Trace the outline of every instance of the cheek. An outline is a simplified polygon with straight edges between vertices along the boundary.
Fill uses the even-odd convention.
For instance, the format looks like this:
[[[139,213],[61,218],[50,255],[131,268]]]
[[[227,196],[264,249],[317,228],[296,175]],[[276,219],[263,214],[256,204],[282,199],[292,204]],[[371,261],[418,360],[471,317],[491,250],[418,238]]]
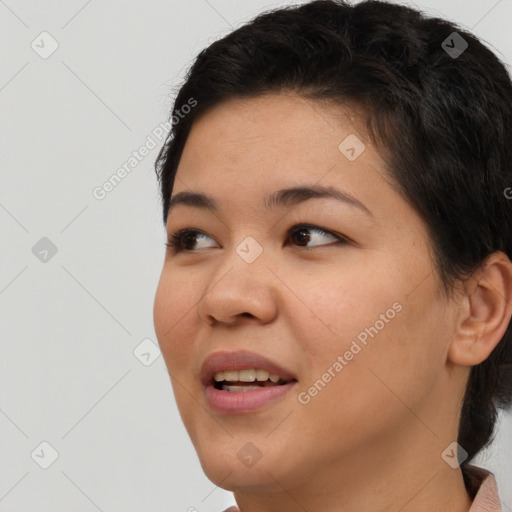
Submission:
[[[194,406],[195,402],[190,399],[189,370],[191,361],[195,356],[193,342],[197,328],[198,315],[196,305],[199,299],[187,283],[177,278],[175,272],[171,272],[164,268],[156,291],[153,312],[153,316],[155,331],[163,358],[168,372],[179,412],[183,422],[188,431],[192,422],[193,415],[197,413]],[[193,437],[193,432],[189,432],[189,436]]]
[[[410,293],[417,283],[408,278],[403,268],[397,269],[395,264],[386,266],[382,260],[380,268],[374,261],[372,274],[336,271],[329,280],[317,281],[308,296],[310,308],[316,313],[314,322],[307,319],[313,315],[305,316],[302,325],[303,350],[309,360],[307,375],[299,391],[312,391],[314,395],[307,406],[309,418],[327,435],[333,429],[348,428],[355,417],[361,420],[371,430],[392,423],[396,417],[408,412],[404,404],[413,407],[429,393],[442,371],[449,332],[442,305],[435,296],[435,283],[432,276]]]
[[[312,361],[319,361],[323,364],[329,359],[349,349],[352,341],[359,338],[361,342],[371,339],[371,333],[388,329],[400,315],[402,297],[389,272],[380,272],[375,263],[360,261],[358,265],[354,264],[350,265],[345,260],[343,263],[303,280],[301,286],[295,287],[304,304],[297,303],[296,309],[302,311],[301,315],[294,316],[295,321],[301,325],[302,338],[307,346],[304,351],[312,356]]]
[[[192,348],[191,344],[197,327],[198,316],[197,311],[197,303],[200,297],[192,286],[186,281],[173,277],[177,274],[169,272],[164,268],[156,291],[153,312],[153,316],[155,331],[165,361],[169,370],[183,368],[182,363],[192,356],[191,352]]]
[[[356,337],[343,338],[335,344],[328,343],[310,350],[314,366],[308,376],[302,383],[299,391],[309,393],[309,404],[298,405],[301,416],[300,430],[305,439],[314,434],[319,448],[324,447],[326,451],[333,441],[343,433],[339,446],[340,451],[349,450],[382,436],[384,432],[391,434],[400,425],[404,425],[412,419],[411,410],[421,410],[421,403],[426,400],[434,388],[442,367],[441,351],[428,348],[428,337],[419,325],[412,333],[401,316],[407,314],[405,307],[377,333],[354,325],[353,329],[367,334],[366,345]]]
[[[402,309],[379,332],[376,336],[368,339],[368,343],[357,357],[358,372],[355,365],[349,370],[356,374],[353,379],[361,385],[356,385],[353,398],[369,404],[374,404],[375,408],[391,419],[393,415],[408,414],[408,408],[418,411],[437,387],[445,365],[447,348],[450,335],[450,329],[445,317],[442,304],[436,301],[432,279],[415,290],[414,294],[402,295],[399,299]],[[364,388],[373,390],[371,394],[365,393]]]

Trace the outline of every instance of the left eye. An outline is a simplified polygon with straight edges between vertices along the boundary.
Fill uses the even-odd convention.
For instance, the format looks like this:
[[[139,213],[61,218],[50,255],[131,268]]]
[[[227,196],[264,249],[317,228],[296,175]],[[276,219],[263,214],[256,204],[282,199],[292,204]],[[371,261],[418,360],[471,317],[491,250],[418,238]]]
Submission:
[[[313,248],[301,245],[303,243],[307,244],[312,241],[318,241],[323,236],[331,237],[331,239],[338,243],[347,243],[347,239],[341,236],[317,227],[313,226],[305,225],[297,226],[290,230],[289,239],[295,238],[299,241],[299,246],[305,249],[309,249]],[[310,232],[315,232],[318,234],[312,236],[307,233]],[[329,245],[327,244],[318,244],[321,245]]]
[[[293,227],[289,232],[287,241],[295,238],[298,242],[299,247],[308,250],[315,248],[300,244],[307,244],[313,241],[317,241],[323,237],[329,237],[336,243],[346,244],[348,241],[345,237],[338,235],[315,226],[307,225],[299,225]],[[165,245],[172,249],[173,253],[184,252],[196,252],[192,247],[197,243],[196,239],[203,240],[210,237],[201,231],[194,229],[187,228],[176,233],[170,236],[168,241]],[[316,232],[316,235],[311,236],[307,232]],[[322,245],[329,245],[327,244],[319,244]]]

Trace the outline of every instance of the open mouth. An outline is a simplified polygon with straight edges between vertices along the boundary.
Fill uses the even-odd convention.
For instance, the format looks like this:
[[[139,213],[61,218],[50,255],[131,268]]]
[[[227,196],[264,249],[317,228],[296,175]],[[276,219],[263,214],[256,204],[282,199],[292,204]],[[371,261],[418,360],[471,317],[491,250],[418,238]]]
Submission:
[[[299,383],[295,373],[277,363],[261,355],[248,351],[240,350],[235,352],[220,351],[212,353],[202,363],[200,377],[203,387],[206,404],[213,411],[219,414],[233,415],[255,413],[277,404],[282,400],[292,399],[293,395],[292,390]],[[284,360],[290,360],[285,357],[280,357]]]
[[[212,384],[215,389],[222,391],[226,391],[236,393],[257,390],[264,388],[281,386],[296,381],[295,379],[289,380],[285,380],[275,374],[270,374],[268,371],[262,370],[247,369],[238,371],[234,370],[223,371],[215,373],[212,379]]]
[[[285,381],[281,379],[276,383],[269,380],[268,381],[260,382],[228,381],[217,382],[213,381],[213,387],[218,390],[233,392],[242,392],[261,389],[262,388],[282,386],[290,382],[295,382],[295,380],[291,381]]]
[[[268,364],[270,370],[256,369],[225,370],[213,372],[213,376],[206,380],[205,395],[209,407],[217,413],[226,414],[242,414],[254,412],[276,403],[285,398],[297,382],[297,379],[284,370],[279,369],[276,365]]]

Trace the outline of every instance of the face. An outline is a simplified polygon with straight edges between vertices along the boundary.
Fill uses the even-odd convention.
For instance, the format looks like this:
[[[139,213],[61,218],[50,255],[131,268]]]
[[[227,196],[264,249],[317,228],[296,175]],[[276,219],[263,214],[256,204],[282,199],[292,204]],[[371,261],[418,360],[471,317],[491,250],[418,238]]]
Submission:
[[[194,122],[177,171],[172,198],[182,192],[200,192],[215,201],[217,210],[181,202],[171,209],[166,226],[169,237],[185,229],[191,230],[176,250],[168,247],[154,303],[154,326],[171,379],[179,411],[207,476],[224,489],[273,489],[298,487],[343,472],[343,468],[369,468],[369,461],[393,456],[406,439],[433,443],[432,432],[416,420],[418,416],[433,429],[446,425],[448,394],[445,388],[446,358],[455,310],[437,295],[439,283],[430,255],[426,227],[418,215],[391,185],[382,160],[349,111],[306,100],[293,94],[273,94],[247,100],[228,100]],[[250,391],[217,391],[201,382],[202,364],[214,352],[234,353],[241,351],[260,355],[287,371],[293,380],[271,398],[259,399],[257,393],[269,393],[269,385]],[[323,187],[340,192],[337,198],[310,193],[282,194],[282,200],[268,205],[267,197],[283,189]],[[231,395],[212,404],[211,395]],[[247,362],[243,368],[259,369],[259,363]]]

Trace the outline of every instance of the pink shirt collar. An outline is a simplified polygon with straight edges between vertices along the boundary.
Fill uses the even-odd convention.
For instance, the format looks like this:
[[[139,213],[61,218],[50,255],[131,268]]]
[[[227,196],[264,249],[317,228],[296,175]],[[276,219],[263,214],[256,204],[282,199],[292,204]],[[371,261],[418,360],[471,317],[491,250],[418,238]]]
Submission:
[[[501,512],[501,505],[496,481],[494,476],[491,472],[479,467],[471,465],[466,465],[463,470],[466,486],[471,496],[474,496],[473,503],[468,512]]]

